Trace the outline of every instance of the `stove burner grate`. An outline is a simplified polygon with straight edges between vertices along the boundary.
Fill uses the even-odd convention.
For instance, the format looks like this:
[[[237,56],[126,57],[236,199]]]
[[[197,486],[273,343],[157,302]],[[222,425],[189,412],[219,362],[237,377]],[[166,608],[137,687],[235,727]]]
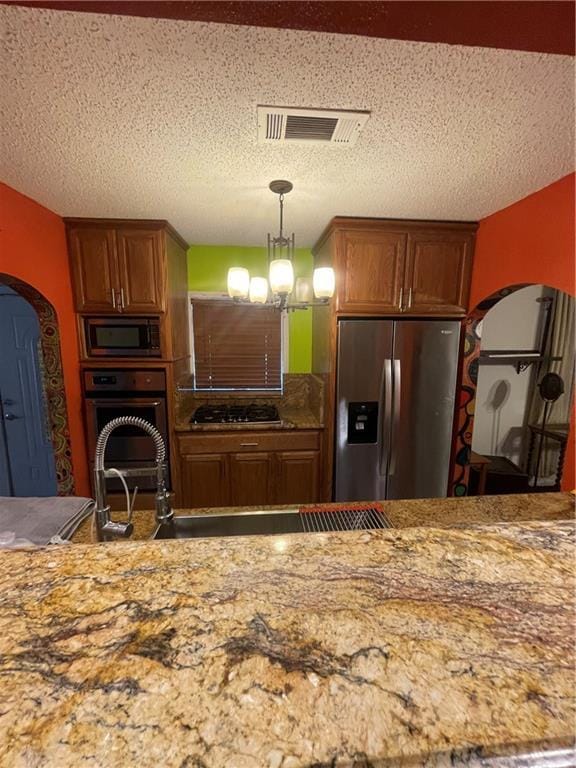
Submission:
[[[279,422],[278,409],[273,405],[252,403],[247,405],[214,405],[208,404],[198,407],[192,416],[190,421],[197,424],[226,423],[262,423]]]

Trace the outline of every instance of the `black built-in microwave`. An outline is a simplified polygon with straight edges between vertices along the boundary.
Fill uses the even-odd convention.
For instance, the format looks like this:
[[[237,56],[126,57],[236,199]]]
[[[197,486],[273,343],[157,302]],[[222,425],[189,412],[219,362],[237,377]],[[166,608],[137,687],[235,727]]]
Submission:
[[[111,317],[85,317],[84,322],[86,349],[89,357],[161,357],[160,336],[160,318],[126,317],[121,318]]]

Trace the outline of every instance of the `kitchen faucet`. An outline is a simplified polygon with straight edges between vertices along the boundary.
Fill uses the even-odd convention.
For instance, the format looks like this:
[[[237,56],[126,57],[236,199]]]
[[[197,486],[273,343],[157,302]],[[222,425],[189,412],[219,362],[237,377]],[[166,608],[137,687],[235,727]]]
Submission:
[[[130,508],[128,521],[124,523],[112,521],[110,514],[110,507],[106,502],[106,478],[119,474],[124,477],[156,475],[157,487],[155,501],[156,521],[160,524],[169,522],[174,516],[166,486],[166,450],[164,441],[159,431],[152,425],[141,417],[123,416],[114,419],[107,423],[98,436],[96,445],[94,467],[95,506],[94,517],[98,541],[109,541],[115,538],[129,538],[133,531]],[[156,449],[155,465],[122,470],[104,469],[104,458],[108,440],[112,432],[120,426],[133,426],[138,427],[151,436]]]

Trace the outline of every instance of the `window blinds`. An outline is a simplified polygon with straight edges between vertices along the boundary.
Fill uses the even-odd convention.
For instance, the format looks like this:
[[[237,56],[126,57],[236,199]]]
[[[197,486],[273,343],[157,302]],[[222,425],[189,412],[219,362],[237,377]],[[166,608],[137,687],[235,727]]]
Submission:
[[[224,301],[193,301],[193,327],[196,389],[281,389],[281,314],[278,310],[268,307],[228,303]]]

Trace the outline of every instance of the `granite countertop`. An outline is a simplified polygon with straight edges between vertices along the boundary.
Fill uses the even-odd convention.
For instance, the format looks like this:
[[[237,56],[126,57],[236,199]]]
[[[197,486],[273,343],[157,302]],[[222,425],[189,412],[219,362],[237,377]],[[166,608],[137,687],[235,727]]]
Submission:
[[[325,766],[490,765],[507,766],[569,765],[575,712],[573,685],[574,573],[574,524],[573,520],[485,525],[466,528],[416,528],[365,532],[68,546],[0,554],[0,764],[14,768],[33,766],[232,768]],[[541,752],[556,749],[552,759]]]
[[[425,526],[443,527],[460,527],[472,524],[573,519],[574,515],[574,496],[569,493],[548,493],[456,498],[382,501],[387,519],[394,528]],[[176,515],[231,514],[254,510],[294,510],[299,504],[279,506],[185,509],[176,510]],[[134,533],[132,538],[141,540],[150,539],[157,527],[153,510],[134,510]],[[93,521],[87,519],[72,537],[73,543],[89,543],[93,541],[91,526]],[[123,520],[123,513],[113,513],[114,519]]]

